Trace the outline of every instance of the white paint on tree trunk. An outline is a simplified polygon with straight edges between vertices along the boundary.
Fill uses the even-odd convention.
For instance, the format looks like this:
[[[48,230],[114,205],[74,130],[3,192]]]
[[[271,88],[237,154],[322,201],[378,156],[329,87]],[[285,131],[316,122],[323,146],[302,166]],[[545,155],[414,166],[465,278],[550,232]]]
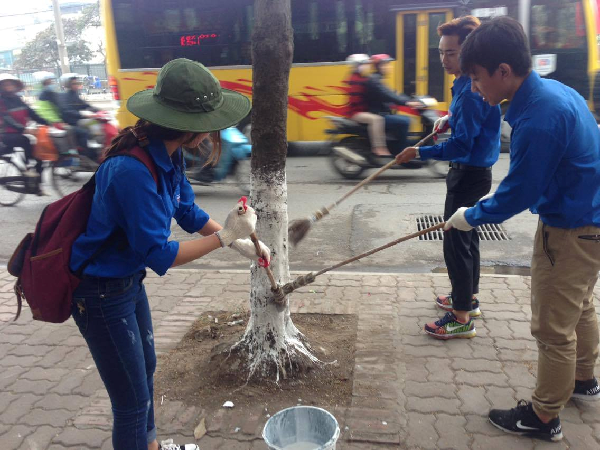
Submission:
[[[296,328],[291,319],[288,298],[282,305],[278,305],[273,301],[270,283],[264,269],[253,263],[251,269],[251,290],[250,297],[251,315],[244,336],[233,346],[247,351],[249,375],[266,376],[270,368],[277,367],[276,381],[280,380],[280,372],[284,379],[291,375],[288,370],[299,363],[323,364],[312,353],[301,332]],[[289,281],[288,239],[287,188],[285,169],[275,174],[251,173],[251,204],[259,216],[256,231],[258,236],[271,250],[271,268],[278,284],[283,285]]]

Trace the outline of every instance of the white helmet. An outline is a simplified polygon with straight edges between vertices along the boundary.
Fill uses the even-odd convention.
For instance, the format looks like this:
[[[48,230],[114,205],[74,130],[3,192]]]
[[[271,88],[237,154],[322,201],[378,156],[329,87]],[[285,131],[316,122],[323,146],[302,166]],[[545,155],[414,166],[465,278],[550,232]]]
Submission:
[[[355,65],[365,64],[370,62],[370,57],[366,54],[351,54],[353,55],[349,55],[346,59],[346,61],[354,64]]]
[[[0,75],[0,84],[4,81],[12,81],[16,83],[19,87],[19,90],[23,90],[24,86],[23,82],[17,77],[11,74],[5,73],[1,74]]]
[[[68,85],[71,80],[75,79],[79,79],[82,75],[75,73],[66,73],[60,76],[60,83],[63,87],[68,88]]]
[[[45,71],[37,71],[39,72],[34,72],[32,75],[36,81],[43,83],[49,80],[54,80],[57,78],[55,74],[51,72]]]

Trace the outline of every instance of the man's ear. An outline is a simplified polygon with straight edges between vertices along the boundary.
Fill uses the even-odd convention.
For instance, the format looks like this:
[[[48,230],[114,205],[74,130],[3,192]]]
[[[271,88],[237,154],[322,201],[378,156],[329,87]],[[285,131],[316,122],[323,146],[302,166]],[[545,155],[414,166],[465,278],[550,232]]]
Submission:
[[[498,68],[498,70],[501,76],[501,78],[505,79],[511,76],[512,74],[512,70],[511,66],[505,63],[501,63]]]

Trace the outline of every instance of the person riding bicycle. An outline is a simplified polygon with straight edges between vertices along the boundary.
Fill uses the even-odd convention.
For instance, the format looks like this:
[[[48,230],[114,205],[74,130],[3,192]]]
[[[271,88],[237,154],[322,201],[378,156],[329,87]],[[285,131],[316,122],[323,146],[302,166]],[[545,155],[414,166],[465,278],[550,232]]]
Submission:
[[[411,99],[411,97],[401,93],[397,93],[390,89],[384,84],[383,80],[390,72],[391,68],[390,63],[394,59],[387,54],[376,54],[371,57],[371,61],[374,66],[375,72],[369,76],[366,86],[366,97],[368,109],[370,113],[382,115],[385,121],[385,131],[391,133],[396,137],[397,141],[395,144],[398,150],[405,149],[410,123],[410,119],[404,116],[391,114],[391,105],[407,106],[412,108],[421,109],[426,106],[421,102]]]
[[[0,74],[0,112],[2,127],[0,135],[0,139],[8,151],[12,151],[16,148],[22,148],[24,151],[25,166],[31,158],[36,161],[34,176],[35,175],[40,177],[43,170],[42,161],[35,158],[33,154],[33,147],[35,143],[35,139],[33,136],[24,134],[28,122],[33,120],[39,124],[49,125],[48,121],[41,117],[22,100],[18,93],[24,89],[24,85],[22,81],[13,75],[7,74]],[[37,193],[42,194],[41,188]]]
[[[348,102],[347,117],[351,120],[368,125],[368,132],[370,140],[372,152],[378,156],[387,156],[391,155],[387,147],[385,131],[385,121],[383,116],[369,112],[366,96],[368,77],[368,72],[371,62],[369,56],[365,54],[352,54],[345,60],[353,64],[353,69],[351,75],[345,82],[348,86],[349,104]]]
[[[82,83],[77,74],[67,74],[61,77],[66,92],[62,94],[60,101],[62,118],[64,122],[73,127],[78,150],[94,161],[99,157],[88,145],[89,132],[87,128],[77,123],[85,117],[80,113],[83,111],[92,111],[97,113],[98,109],[92,106],[80,97],[79,92],[82,87]]]

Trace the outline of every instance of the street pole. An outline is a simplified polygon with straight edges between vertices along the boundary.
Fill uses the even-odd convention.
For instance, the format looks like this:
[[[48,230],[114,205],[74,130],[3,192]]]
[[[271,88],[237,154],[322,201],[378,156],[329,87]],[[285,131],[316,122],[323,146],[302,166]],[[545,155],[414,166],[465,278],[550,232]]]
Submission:
[[[53,8],[55,20],[55,29],[57,37],[59,60],[62,74],[70,72],[67,50],[66,48],[62,21],[59,3],[58,4],[58,0],[52,0],[53,4]]]

